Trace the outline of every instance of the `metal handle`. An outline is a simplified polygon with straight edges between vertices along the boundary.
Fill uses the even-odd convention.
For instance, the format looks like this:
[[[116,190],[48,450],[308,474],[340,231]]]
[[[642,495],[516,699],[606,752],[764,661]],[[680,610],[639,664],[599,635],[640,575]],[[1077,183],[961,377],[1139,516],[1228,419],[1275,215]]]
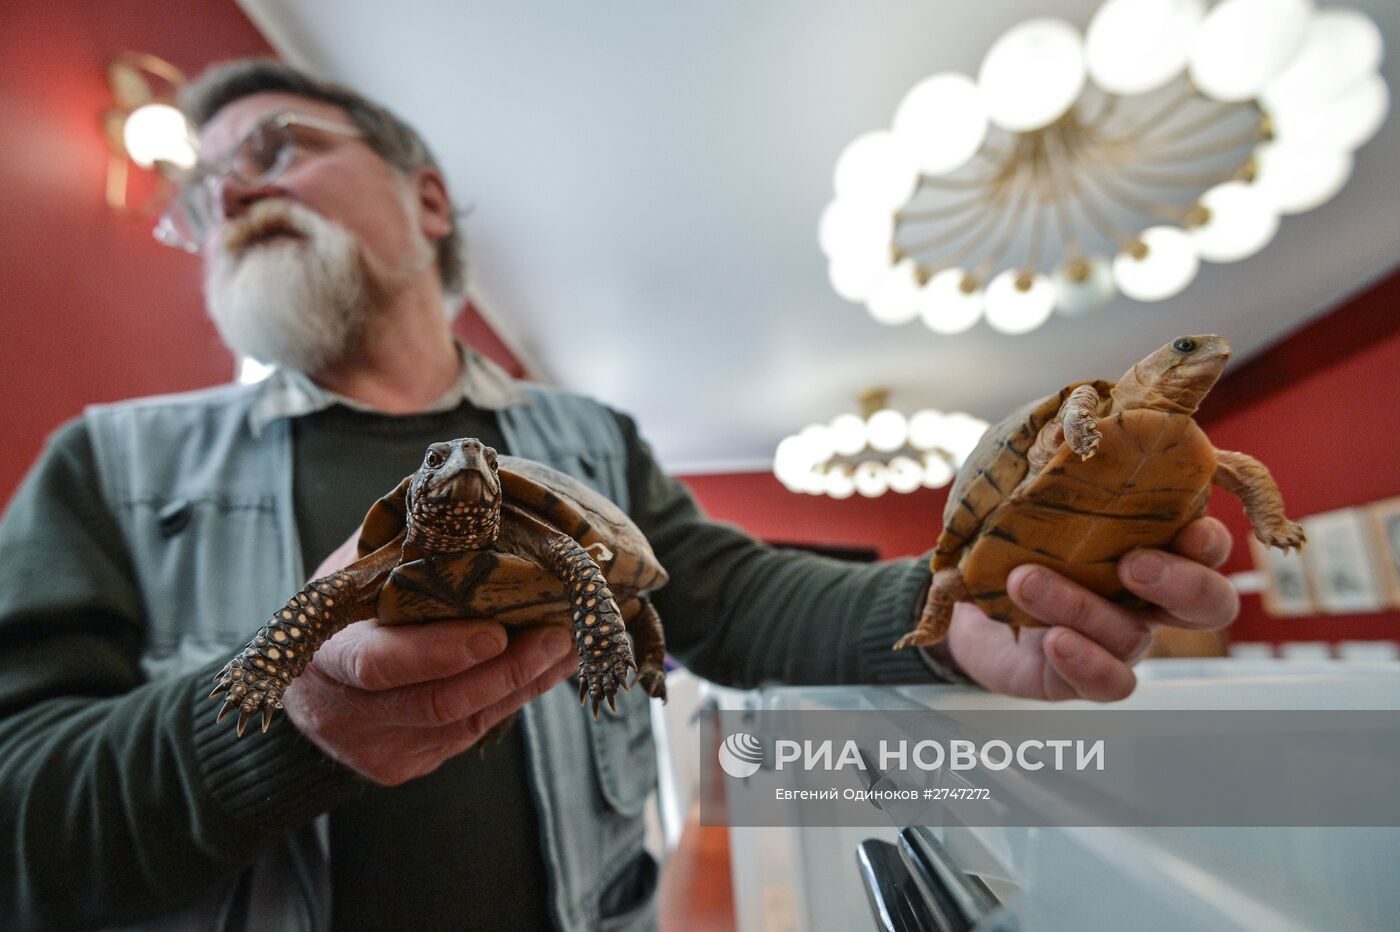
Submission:
[[[918,886],[910,875],[898,848],[894,845],[878,839],[868,839],[858,844],[856,854],[857,864],[871,908],[876,929],[882,932],[925,932],[957,928],[941,922],[930,911]]]

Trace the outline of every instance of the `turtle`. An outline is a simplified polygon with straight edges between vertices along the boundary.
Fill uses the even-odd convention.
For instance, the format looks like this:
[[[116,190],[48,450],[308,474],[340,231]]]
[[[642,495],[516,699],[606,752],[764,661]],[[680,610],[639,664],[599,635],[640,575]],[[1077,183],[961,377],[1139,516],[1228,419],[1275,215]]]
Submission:
[[[1248,454],[1215,449],[1192,416],[1225,367],[1232,353],[1227,340],[1212,334],[1179,337],[1132,366],[1119,381],[1081,381],[1021,408],[986,432],[959,471],[945,510],[944,524],[930,563],[933,577],[917,627],[894,644],[896,649],[937,644],[946,634],[956,601],[971,601],[992,619],[1010,625],[1014,636],[1024,627],[1044,625],[1009,600],[1007,573],[1024,562],[1044,565],[1119,604],[1141,608],[1145,603],[1121,585],[1115,564],[1134,548],[1167,548],[1181,528],[1204,513],[1212,484],[1240,497],[1256,535],[1264,544],[1287,550],[1305,545],[1304,530],[1285,516],[1281,493],[1266,467]]]
[[[580,704],[591,697],[595,719],[604,700],[615,710],[617,689],[630,689],[629,669],[649,696],[665,699],[664,633],[649,595],[669,580],[643,534],[618,506],[585,484],[536,461],[500,454],[474,437],[429,444],[420,467],[374,504],[363,520],[357,541],[357,560],[340,570],[311,581],[279,610],[217,675],[212,697],[223,697],[219,720],[237,708],[239,735],[259,712],[266,732],[288,686],[327,639],[352,622],[375,616],[385,624],[419,623],[450,618],[491,618],[509,626],[557,624],[571,626],[580,661]],[[635,658],[624,629],[636,644]]]

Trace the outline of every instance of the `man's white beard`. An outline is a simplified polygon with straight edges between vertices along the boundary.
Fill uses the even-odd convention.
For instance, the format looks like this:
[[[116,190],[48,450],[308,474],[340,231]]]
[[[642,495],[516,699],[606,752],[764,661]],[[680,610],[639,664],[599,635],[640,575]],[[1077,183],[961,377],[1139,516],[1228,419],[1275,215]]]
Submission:
[[[354,350],[363,337],[373,313],[375,286],[360,255],[357,240],[347,229],[298,204],[283,200],[266,200],[255,203],[246,214],[228,223],[212,248],[217,250],[206,268],[204,287],[207,309],[224,342],[237,353],[306,373],[322,371]]]

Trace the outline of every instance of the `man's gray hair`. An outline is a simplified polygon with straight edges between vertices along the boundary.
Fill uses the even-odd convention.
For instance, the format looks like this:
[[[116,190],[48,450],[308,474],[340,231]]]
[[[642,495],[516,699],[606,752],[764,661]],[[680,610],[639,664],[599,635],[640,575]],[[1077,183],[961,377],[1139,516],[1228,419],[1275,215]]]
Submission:
[[[440,172],[440,166],[417,131],[386,108],[348,88],[315,78],[282,62],[264,57],[227,62],[214,66],[184,88],[180,96],[180,106],[193,125],[200,129],[225,106],[239,99],[263,92],[285,92],[330,103],[343,109],[352,122],[362,133],[364,141],[388,163],[406,174],[426,165]],[[465,259],[463,239],[457,220],[457,211],[452,208],[449,233],[437,243],[437,266],[444,290],[450,298],[460,298],[465,292]]]

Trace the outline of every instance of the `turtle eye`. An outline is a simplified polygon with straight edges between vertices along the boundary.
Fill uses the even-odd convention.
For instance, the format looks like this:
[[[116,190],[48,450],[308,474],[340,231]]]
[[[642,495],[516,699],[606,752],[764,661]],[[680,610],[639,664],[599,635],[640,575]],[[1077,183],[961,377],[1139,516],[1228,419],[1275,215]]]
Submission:
[[[487,447],[486,458],[488,465],[492,468],[497,468],[497,453],[492,449]]]
[[[1198,348],[1197,342],[1190,338],[1184,337],[1175,341],[1172,345],[1172,349],[1176,352],[1186,354],[1193,352]]]
[[[427,468],[434,469],[441,466],[444,461],[440,453],[434,450],[429,450],[426,455],[424,460],[424,464]]]

